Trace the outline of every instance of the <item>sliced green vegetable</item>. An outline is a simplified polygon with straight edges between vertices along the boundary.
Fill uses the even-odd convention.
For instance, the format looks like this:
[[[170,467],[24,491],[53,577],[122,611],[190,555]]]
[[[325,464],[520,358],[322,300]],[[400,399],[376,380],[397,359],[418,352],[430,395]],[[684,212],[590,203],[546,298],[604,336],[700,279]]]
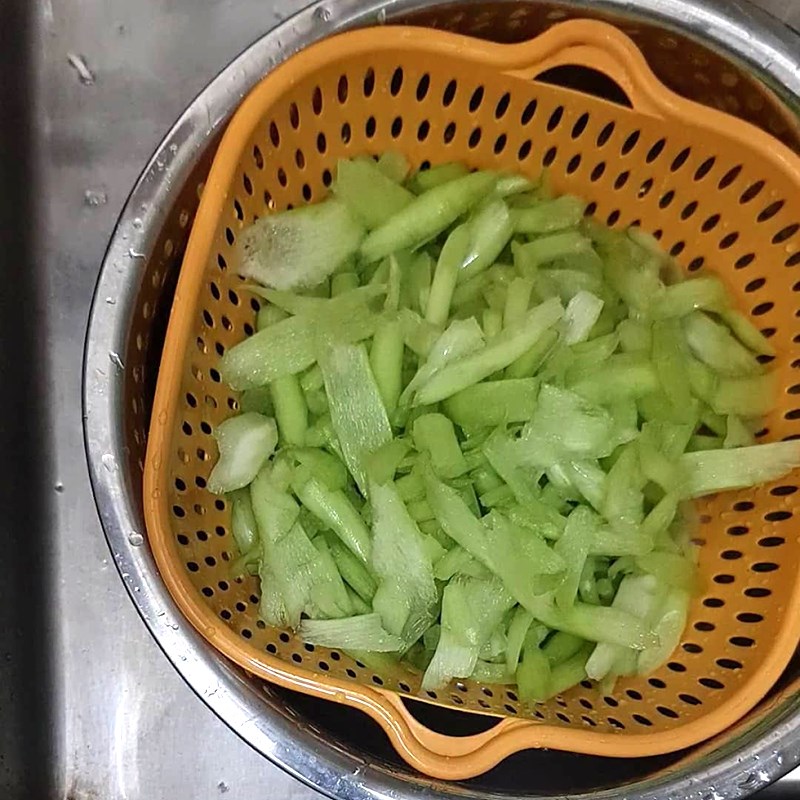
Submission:
[[[308,288],[319,284],[357,251],[364,237],[364,228],[352,216],[346,205],[333,199],[320,203],[264,216],[240,233],[238,245],[241,263],[237,272],[264,285],[280,289]]]
[[[247,486],[272,454],[277,444],[277,429],[274,420],[252,412],[227,419],[217,427],[214,433],[219,452],[219,458],[207,481],[209,490],[219,495]]]

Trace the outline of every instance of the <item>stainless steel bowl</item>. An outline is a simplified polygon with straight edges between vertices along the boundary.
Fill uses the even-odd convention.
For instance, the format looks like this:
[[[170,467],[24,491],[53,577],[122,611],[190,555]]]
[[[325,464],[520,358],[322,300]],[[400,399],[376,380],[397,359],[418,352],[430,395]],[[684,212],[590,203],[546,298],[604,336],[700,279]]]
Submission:
[[[141,477],[149,411],[176,277],[203,183],[225,122],[247,90],[268,70],[295,51],[330,33],[364,24],[403,22],[439,26],[503,41],[524,38],[570,15],[608,18],[633,35],[662,79],[678,91],[748,118],[800,149],[800,138],[791,112],[800,97],[800,39],[765,14],[734,0],[638,0],[592,0],[426,3],[421,0],[339,0],[334,4],[318,1],[258,41],[223,71],[189,107],[159,147],[130,196],[110,244],[96,290],[85,353],[84,388],[85,437],[97,505],[113,557],[132,598],[155,639],[186,681],[233,730],[260,752],[298,778],[332,797],[352,799],[393,797],[536,798],[556,795],[577,798],[660,798],[718,800],[745,797],[800,763],[800,663],[794,664],[768,698],[733,729],[702,747],[660,758],[618,761],[544,752],[519,753],[483,777],[461,784],[448,784],[419,776],[399,760],[375,726],[357,712],[279,690],[253,679],[218,656],[182,620],[160,580],[145,540],[141,506]],[[481,719],[447,711],[429,712],[428,724],[466,732]],[[586,80],[570,74],[550,77],[558,81]]]

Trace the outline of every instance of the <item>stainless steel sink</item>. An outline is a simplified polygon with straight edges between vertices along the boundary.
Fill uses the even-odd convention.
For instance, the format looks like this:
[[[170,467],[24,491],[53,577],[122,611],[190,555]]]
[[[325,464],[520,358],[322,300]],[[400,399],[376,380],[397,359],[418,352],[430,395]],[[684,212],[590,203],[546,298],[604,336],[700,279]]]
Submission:
[[[214,659],[179,663],[183,675],[202,674],[203,702],[189,688],[158,647],[128,597],[122,581],[135,593],[130,574],[119,576],[114,562],[124,563],[122,550],[110,552],[98,521],[84,457],[81,423],[81,359],[86,321],[103,254],[127,195],[163,135],[209,80],[239,52],[303,4],[303,0],[136,0],[4,0],[0,45],[0,245],[6,274],[0,297],[0,445],[5,456],[0,483],[2,555],[0,569],[0,797],[21,798],[193,800],[218,797],[310,800],[319,796],[248,745],[210,711],[237,680],[243,698],[256,690]],[[311,752],[317,735],[343,750],[326,749],[323,761],[303,761],[289,745],[258,738],[267,755],[336,792],[356,797],[348,750],[361,749],[376,766],[394,764],[391,752],[364,718],[302,699],[274,694],[266,699],[274,727],[294,729]],[[549,773],[551,791],[610,784],[643,765],[549,758],[514,760],[479,784],[494,791],[530,786],[533,774]],[[244,738],[255,739],[254,698],[227,706],[226,716]],[[166,650],[183,633],[183,622],[168,611],[147,621]],[[800,27],[800,7],[795,0],[761,0],[761,5]],[[800,774],[795,773],[765,792],[764,798],[800,797]],[[124,367],[123,356],[110,345],[101,369],[111,376]],[[746,763],[741,778],[755,788],[763,784],[757,763]],[[134,249],[120,268],[134,272],[143,266]],[[130,527],[126,547],[137,548],[141,531]],[[110,458],[98,467],[111,472],[125,467]],[[711,787],[697,786],[697,796],[715,800]],[[122,300],[105,294],[97,302],[112,305]],[[799,755],[785,752],[788,764]]]

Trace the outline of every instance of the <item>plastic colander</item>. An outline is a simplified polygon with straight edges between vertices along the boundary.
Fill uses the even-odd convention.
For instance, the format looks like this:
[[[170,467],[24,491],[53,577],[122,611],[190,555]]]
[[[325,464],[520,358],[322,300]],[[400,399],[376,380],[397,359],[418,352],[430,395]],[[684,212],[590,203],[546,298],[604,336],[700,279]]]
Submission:
[[[677,97],[658,82],[631,41],[608,24],[582,20],[561,24],[525,44],[499,45],[428,29],[389,27],[358,30],[327,39],[288,59],[257,85],[231,120],[206,183],[179,279],[156,390],[145,469],[144,496],[149,542],[164,581],[189,622],[220,652],[252,674],[279,685],[362,709],[380,724],[402,757],[422,772],[451,780],[478,775],[521,748],[545,747],[616,757],[644,756],[678,750],[707,739],[739,719],[765,695],[790,660],[800,634],[800,543],[795,519],[800,499],[796,479],[699,501],[702,592],[693,601],[683,640],[667,664],[650,676],[620,680],[611,697],[586,682],[545,704],[523,707],[512,688],[459,681],[436,693],[420,691],[420,677],[400,668],[379,674],[343,653],[305,644],[290,631],[268,628],[258,617],[259,585],[256,578],[232,580],[229,563],[238,556],[229,531],[229,506],[204,488],[217,454],[212,430],[237,410],[237,395],[221,382],[217,367],[220,354],[252,332],[258,304],[240,289],[235,243],[240,231],[259,215],[324,198],[339,158],[399,150],[416,166],[452,161],[536,177],[547,167],[556,191],[573,193],[590,201],[589,212],[615,229],[637,224],[654,235],[689,273],[712,270],[775,345],[781,397],[757,438],[765,442],[800,435],[800,241],[800,160],[784,146],[752,125]],[[410,713],[405,697],[501,718],[490,730],[471,736],[452,736],[430,730]],[[589,68],[614,82],[630,102],[619,104],[536,80],[552,67]]]

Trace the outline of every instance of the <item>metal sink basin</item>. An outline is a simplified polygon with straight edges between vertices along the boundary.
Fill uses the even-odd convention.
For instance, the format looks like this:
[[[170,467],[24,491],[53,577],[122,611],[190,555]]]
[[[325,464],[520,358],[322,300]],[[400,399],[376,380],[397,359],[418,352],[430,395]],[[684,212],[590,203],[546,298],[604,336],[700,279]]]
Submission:
[[[96,495],[111,547],[102,533],[86,465],[81,420],[81,361],[92,294],[114,224],[139,173],[175,119],[231,59],[303,4],[303,0],[95,0],[4,0],[0,48],[0,243],[7,277],[0,293],[0,443],[3,447],[0,538],[0,798],[191,800],[216,797],[309,800],[322,796],[297,778],[338,797],[483,796],[583,793],[652,776],[648,797],[684,798],[722,800],[756,790],[798,763],[800,716],[792,680],[752,717],[746,730],[725,739],[719,752],[653,761],[615,762],[533,752],[516,757],[477,781],[448,789],[411,776],[365,717],[337,707],[266,689],[209,652],[174,612],[149,559],[137,506],[137,467],[146,408],[131,409],[128,385],[137,366],[143,397],[152,389],[159,337],[169,302],[169,289],[216,134],[240,93],[295,40],[323,34],[369,5],[349,0],[317,8],[263,42],[226,77],[222,106],[196,104],[149,166],[119,229],[95,301],[95,326],[86,369],[88,432]],[[727,33],[739,37],[742,61],[756,63],[775,84],[799,82],[790,53],[800,53],[799,40],[749,14],[746,2],[696,2],[695,26],[702,31],[721,8],[741,26]],[[137,356],[134,315],[143,311],[145,277],[159,317],[148,341],[149,356]],[[800,774],[794,773],[762,794],[772,799],[800,797]],[[760,0],[775,14],[800,24],[800,7],[792,0]],[[639,12],[663,16],[677,1],[639,0]],[[758,28],[768,39],[766,50],[746,46],[741,30]],[[675,777],[702,762],[704,780]],[[631,8],[621,0],[599,0],[594,9]],[[389,16],[415,3],[394,0]],[[114,318],[118,324],[97,329],[98,320]]]

